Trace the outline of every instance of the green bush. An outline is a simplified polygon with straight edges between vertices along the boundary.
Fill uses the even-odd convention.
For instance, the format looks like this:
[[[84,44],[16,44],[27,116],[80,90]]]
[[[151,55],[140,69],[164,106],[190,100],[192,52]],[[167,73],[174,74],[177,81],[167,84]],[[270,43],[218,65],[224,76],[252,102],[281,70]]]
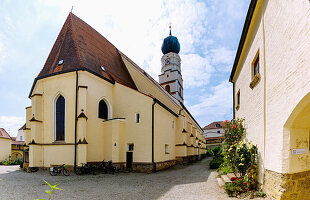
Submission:
[[[23,161],[22,159],[16,159],[15,161],[11,161],[9,160],[0,162],[0,165],[20,165],[24,162]]]
[[[209,163],[210,169],[218,169],[220,166],[224,161],[223,157],[214,157],[210,163],[210,165]]]
[[[224,174],[233,173],[233,171],[230,165],[225,159],[224,157],[224,161],[217,170],[218,171],[222,171],[221,175]]]
[[[207,148],[207,154],[205,155],[209,156],[213,156],[214,154],[212,149],[211,148]]]
[[[234,177],[230,179],[233,182],[229,182],[225,183],[224,187],[229,196],[233,196],[235,197],[240,194],[245,192],[249,191],[249,185],[244,179],[240,177],[238,178]]]
[[[216,157],[221,156],[222,151],[222,147],[221,146],[218,146],[214,147],[212,151],[213,151],[213,155]]]

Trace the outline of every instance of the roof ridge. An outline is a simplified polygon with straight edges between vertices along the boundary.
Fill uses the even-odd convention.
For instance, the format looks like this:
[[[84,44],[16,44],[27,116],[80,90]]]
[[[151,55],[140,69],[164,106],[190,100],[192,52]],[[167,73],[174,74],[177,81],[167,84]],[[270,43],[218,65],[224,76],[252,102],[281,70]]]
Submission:
[[[171,102],[177,106],[182,106],[178,104],[181,103],[165,90],[164,89],[156,80],[152,78],[152,76],[148,74],[145,70],[140,67],[132,60],[122,52],[121,51],[117,49],[120,54],[121,55],[126,59],[141,73],[149,79],[152,83],[157,86],[159,90],[160,88],[160,91],[166,95]]]
[[[78,59],[82,67],[85,68],[84,64],[81,59],[80,56],[80,55],[75,39],[75,30],[73,24],[73,20],[72,16],[73,14],[71,11],[69,14],[71,21],[72,35],[72,39],[74,44],[74,48],[75,48]]]

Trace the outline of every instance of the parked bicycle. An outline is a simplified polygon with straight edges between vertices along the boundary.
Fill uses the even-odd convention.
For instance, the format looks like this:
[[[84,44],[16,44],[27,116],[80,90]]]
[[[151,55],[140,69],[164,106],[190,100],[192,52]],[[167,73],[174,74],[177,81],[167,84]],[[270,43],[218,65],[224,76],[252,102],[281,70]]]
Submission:
[[[68,176],[70,175],[70,172],[67,168],[66,170],[66,166],[64,163],[63,165],[54,167],[50,167],[49,170],[49,172],[51,176],[55,176],[59,174],[63,173],[63,175]]]
[[[100,165],[99,164],[99,168],[103,173],[107,173],[109,172],[113,174],[114,174],[116,170],[116,169],[115,165],[114,167],[111,160],[107,162],[104,161],[104,159]]]
[[[76,169],[76,174],[78,175],[89,174],[93,173],[91,174],[95,174],[95,172],[97,168],[96,166],[92,166],[86,163],[82,163],[81,162],[82,166]]]

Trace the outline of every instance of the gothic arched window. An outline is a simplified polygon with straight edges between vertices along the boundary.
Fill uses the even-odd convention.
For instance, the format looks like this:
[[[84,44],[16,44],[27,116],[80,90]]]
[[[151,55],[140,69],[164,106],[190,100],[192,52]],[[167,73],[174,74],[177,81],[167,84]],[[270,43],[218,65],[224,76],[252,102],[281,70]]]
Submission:
[[[165,85],[165,89],[169,94],[170,92],[170,86],[168,84],[166,87]]]
[[[65,101],[64,97],[60,95],[56,101],[56,141],[60,141],[65,140]]]
[[[98,117],[102,119],[108,119],[108,107],[105,101],[103,100],[102,99],[99,103],[98,113]]]

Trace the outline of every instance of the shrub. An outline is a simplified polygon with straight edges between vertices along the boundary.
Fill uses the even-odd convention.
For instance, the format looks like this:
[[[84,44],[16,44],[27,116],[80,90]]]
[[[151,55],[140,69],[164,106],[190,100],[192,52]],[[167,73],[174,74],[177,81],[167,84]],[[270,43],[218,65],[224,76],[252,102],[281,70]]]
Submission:
[[[221,156],[222,151],[222,147],[221,146],[218,146],[214,147],[212,151],[213,151],[213,155],[216,157]]]
[[[218,169],[220,166],[224,161],[223,157],[214,157],[211,161],[209,165],[210,165],[210,169]]]
[[[231,166],[230,168],[230,164],[224,159],[224,161],[217,170],[218,171],[222,170],[220,171],[222,171],[221,175],[224,174],[232,173],[233,172]]]
[[[233,177],[231,179],[232,182],[227,182],[224,187],[227,192],[229,196],[236,196],[241,193],[249,191],[249,184],[240,177],[239,178]]]
[[[207,154],[205,155],[209,156],[213,156],[214,154],[212,149],[211,148],[207,148]]]
[[[257,183],[257,173],[258,175],[257,168],[257,147],[250,143],[245,143],[240,140],[242,140],[245,129],[243,126],[244,119],[237,119],[231,121],[225,120],[223,126],[225,134],[224,135],[224,141],[223,145],[224,149],[223,151],[224,157],[225,162],[229,165],[231,169],[235,174],[240,173],[242,181],[247,184],[247,189],[256,189]],[[233,193],[244,192],[240,184],[236,184],[232,183],[227,185],[225,188],[229,196],[233,190]]]

